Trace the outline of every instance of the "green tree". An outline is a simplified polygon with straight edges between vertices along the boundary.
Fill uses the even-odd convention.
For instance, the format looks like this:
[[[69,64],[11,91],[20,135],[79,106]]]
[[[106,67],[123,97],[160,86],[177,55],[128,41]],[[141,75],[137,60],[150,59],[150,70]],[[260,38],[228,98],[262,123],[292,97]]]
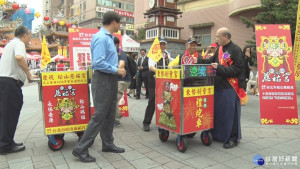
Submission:
[[[298,5],[298,0],[261,0],[261,6],[258,13],[256,17],[256,23],[261,24],[290,24],[291,30],[292,42],[294,42],[295,33],[296,29],[297,11]],[[241,19],[248,29],[249,28],[252,27],[254,33],[255,29],[255,23],[252,21],[241,15]],[[247,45],[252,47],[256,49],[256,40],[255,35],[254,35],[251,40],[246,41]],[[255,59],[254,58],[255,65],[256,63],[256,51],[254,50],[253,52],[252,52]]]
[[[145,27],[139,27],[138,26],[137,31],[135,34],[133,39],[137,41],[142,40],[146,39],[145,38]]]
[[[260,9],[262,11],[258,13],[257,18],[257,23],[262,24],[290,24],[292,36],[292,41],[294,41],[295,33],[296,29],[297,13],[298,4],[298,0],[261,0],[262,5]]]
[[[142,40],[146,39],[145,38],[146,28],[147,28],[149,24],[147,21],[144,25],[144,26],[139,27],[138,26],[137,31],[134,36],[133,39],[137,41]]]

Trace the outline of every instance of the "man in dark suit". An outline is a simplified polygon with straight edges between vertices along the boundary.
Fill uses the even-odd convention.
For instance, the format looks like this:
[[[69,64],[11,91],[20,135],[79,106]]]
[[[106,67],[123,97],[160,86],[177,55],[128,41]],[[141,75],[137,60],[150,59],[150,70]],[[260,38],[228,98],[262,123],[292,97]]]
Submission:
[[[136,98],[137,100],[140,99],[140,96],[142,83],[143,81],[145,86],[146,92],[146,97],[144,98],[148,99],[149,98],[148,85],[149,68],[148,65],[148,57],[146,55],[146,51],[145,49],[141,49],[140,52],[141,56],[138,60],[138,67],[139,73],[137,85],[137,91]]]

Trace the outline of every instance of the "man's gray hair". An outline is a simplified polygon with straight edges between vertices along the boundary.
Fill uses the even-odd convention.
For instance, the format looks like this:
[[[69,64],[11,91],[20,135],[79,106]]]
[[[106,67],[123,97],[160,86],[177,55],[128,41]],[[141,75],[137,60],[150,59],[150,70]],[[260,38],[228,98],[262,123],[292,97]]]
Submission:
[[[231,34],[228,28],[224,27],[220,28],[219,30],[223,36],[227,36],[230,40],[231,38]]]
[[[27,27],[23,26],[18,26],[15,31],[15,37],[21,37],[25,35],[23,34],[29,33],[29,29]]]

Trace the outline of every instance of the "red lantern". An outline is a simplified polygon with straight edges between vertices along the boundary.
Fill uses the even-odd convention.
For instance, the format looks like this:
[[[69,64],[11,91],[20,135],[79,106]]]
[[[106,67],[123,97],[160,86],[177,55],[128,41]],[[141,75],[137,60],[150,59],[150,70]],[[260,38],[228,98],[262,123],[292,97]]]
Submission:
[[[66,27],[68,27],[68,29],[71,25],[71,23],[66,23]]]
[[[48,15],[47,17],[46,15],[44,18],[45,21],[48,21],[49,19]]]
[[[13,3],[12,6],[12,7],[14,10],[18,10],[19,9],[19,5],[17,3]]]

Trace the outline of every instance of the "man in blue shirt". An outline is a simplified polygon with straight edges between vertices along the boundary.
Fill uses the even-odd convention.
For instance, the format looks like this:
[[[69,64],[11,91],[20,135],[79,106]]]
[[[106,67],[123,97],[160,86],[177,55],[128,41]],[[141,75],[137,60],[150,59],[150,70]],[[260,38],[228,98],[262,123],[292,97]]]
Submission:
[[[116,111],[118,83],[117,80],[117,75],[125,76],[127,71],[123,68],[118,68],[118,57],[113,38],[114,38],[112,34],[120,29],[120,16],[114,12],[110,11],[105,13],[103,19],[103,26],[100,31],[95,34],[92,39],[91,44],[92,64],[92,68],[94,71],[91,84],[95,111],[82,137],[73,150],[72,154],[83,162],[96,162],[95,158],[89,155],[88,149],[93,143],[95,138],[100,131],[100,136],[102,140],[102,151],[107,152],[122,153],[126,151],[122,148],[115,146],[114,142],[113,131]]]

